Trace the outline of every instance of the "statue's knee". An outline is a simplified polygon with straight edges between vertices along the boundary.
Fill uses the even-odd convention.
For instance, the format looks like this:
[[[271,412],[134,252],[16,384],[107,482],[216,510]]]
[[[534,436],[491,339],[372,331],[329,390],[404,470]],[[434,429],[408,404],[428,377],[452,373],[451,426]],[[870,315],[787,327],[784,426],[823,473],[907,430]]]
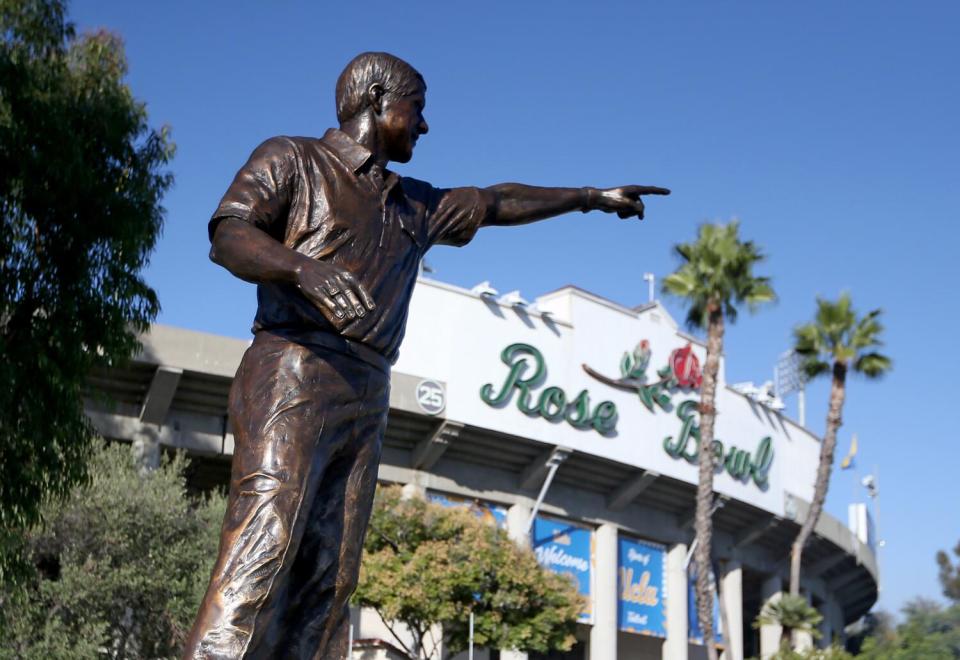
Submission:
[[[249,475],[240,480],[239,484],[241,495],[264,495],[278,492],[282,487],[283,483],[278,476],[263,472],[257,472]]]

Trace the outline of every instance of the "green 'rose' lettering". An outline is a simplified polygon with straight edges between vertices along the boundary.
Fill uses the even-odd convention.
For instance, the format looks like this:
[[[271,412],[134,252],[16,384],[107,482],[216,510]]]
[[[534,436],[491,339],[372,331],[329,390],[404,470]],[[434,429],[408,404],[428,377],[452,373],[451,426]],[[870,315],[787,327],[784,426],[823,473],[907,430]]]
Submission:
[[[501,359],[510,369],[499,393],[495,395],[492,384],[486,384],[481,389],[481,398],[491,406],[500,406],[509,400],[514,389],[519,390],[518,408],[529,414],[535,411],[529,404],[531,386],[535,386],[545,375],[545,367],[543,357],[539,350],[529,345],[521,343],[516,343],[508,346],[501,352]],[[528,362],[524,355],[528,355],[533,358],[535,367],[531,376],[525,379],[520,377],[528,366]]]
[[[540,414],[546,419],[553,421],[563,418],[566,410],[566,397],[564,391],[557,387],[547,387],[540,395],[537,408]]]
[[[583,389],[580,393],[569,405],[565,416],[567,421],[576,428],[582,428],[591,424],[590,405],[588,391]]]
[[[588,390],[582,390],[569,404],[567,395],[561,388],[554,386],[544,388],[534,404],[532,390],[540,385],[546,376],[546,366],[542,353],[530,344],[516,343],[508,346],[501,353],[501,361],[509,367],[509,371],[498,392],[491,383],[483,385],[480,391],[481,399],[489,405],[499,407],[509,402],[514,390],[518,391],[517,408],[529,416],[541,416],[549,421],[555,422],[564,419],[576,428],[592,427],[602,434],[610,434],[615,428],[618,416],[615,404],[608,400],[598,404],[591,414]],[[524,379],[524,375],[532,367],[532,373]]]
[[[599,403],[594,411],[592,424],[595,430],[604,435],[613,431],[615,427],[617,419],[617,410],[615,404],[609,401],[604,401]]]

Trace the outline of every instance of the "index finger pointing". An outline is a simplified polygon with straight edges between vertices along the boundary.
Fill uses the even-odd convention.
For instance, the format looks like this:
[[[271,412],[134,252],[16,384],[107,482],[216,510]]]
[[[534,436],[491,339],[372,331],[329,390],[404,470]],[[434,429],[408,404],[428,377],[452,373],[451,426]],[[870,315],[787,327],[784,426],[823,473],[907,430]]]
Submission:
[[[638,194],[643,195],[667,195],[671,194],[670,189],[660,187],[652,186],[640,186],[639,189]]]

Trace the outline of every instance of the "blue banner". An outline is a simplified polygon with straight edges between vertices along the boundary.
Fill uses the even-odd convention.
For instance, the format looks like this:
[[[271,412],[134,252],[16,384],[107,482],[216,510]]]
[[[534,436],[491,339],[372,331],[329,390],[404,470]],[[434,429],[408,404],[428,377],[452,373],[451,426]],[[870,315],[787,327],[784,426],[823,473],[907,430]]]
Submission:
[[[477,517],[502,529],[506,528],[507,509],[503,506],[488,502],[460,497],[428,490],[427,497],[428,501],[435,503],[448,508],[463,508],[471,510]]]
[[[590,621],[592,617],[591,579],[594,549],[593,542],[593,534],[591,529],[564,521],[537,516],[534,523],[532,545],[538,561],[543,566],[557,573],[571,576],[580,593],[587,598],[587,607],[580,617],[581,621]]]
[[[666,637],[666,594],[665,583],[666,550],[660,546],[620,536],[618,543],[618,622],[620,630],[659,637]]]
[[[688,584],[688,636],[690,641],[696,644],[703,645],[703,634],[699,624],[699,618],[697,612],[696,595],[695,590],[696,574],[692,562],[689,569]],[[723,638],[720,613],[720,605],[716,590],[714,588],[713,617],[713,626],[715,642],[716,645],[723,645]]]

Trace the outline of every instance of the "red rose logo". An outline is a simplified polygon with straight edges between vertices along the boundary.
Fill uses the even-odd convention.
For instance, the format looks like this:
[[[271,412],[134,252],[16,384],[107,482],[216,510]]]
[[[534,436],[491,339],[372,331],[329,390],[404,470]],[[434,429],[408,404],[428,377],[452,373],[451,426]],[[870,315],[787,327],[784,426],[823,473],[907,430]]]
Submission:
[[[688,343],[684,348],[674,350],[671,354],[669,363],[675,378],[679,387],[686,388],[700,388],[702,381],[702,374],[698,358],[693,352],[691,344]]]

